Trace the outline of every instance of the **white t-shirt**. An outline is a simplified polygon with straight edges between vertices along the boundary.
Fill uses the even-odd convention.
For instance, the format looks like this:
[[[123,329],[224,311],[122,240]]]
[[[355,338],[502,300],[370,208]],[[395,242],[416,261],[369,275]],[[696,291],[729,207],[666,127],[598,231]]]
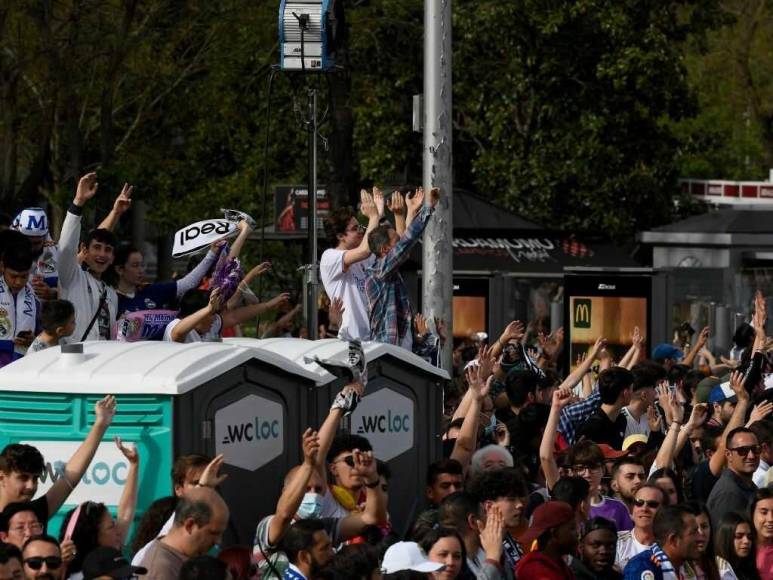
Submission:
[[[342,322],[339,331],[339,337],[344,339],[349,338],[368,340],[370,336],[370,332],[367,297],[365,293],[366,271],[375,259],[372,255],[362,261],[350,265],[348,270],[344,271],[344,257],[345,251],[331,248],[324,251],[320,261],[320,276],[327,295],[330,299],[339,298],[343,301],[344,309]]]
[[[186,336],[185,343],[200,342],[216,342],[220,340],[220,333],[222,329],[222,318],[218,315],[216,315],[211,326],[210,330],[203,335],[200,335],[195,329],[190,331]],[[163,340],[165,341],[174,342],[172,335],[172,329],[181,322],[181,319],[175,317],[167,326],[164,332]]]
[[[618,532],[616,559],[615,563],[619,570],[623,570],[629,561],[635,556],[649,549],[653,545],[643,545],[637,541],[634,534],[634,530]]]
[[[769,471],[770,467],[764,460],[760,459],[759,465],[757,469],[753,475],[753,481],[758,488],[766,487],[767,476]]]
[[[350,512],[340,505],[333,495],[329,487],[328,486],[325,493],[322,497],[322,502],[320,517],[324,518],[326,517],[339,518],[343,518],[351,514]]]
[[[633,417],[627,407],[624,407],[620,410],[626,419],[626,423],[625,438],[631,435],[642,434],[649,437],[650,433],[650,430],[647,413],[643,413],[638,421]]]

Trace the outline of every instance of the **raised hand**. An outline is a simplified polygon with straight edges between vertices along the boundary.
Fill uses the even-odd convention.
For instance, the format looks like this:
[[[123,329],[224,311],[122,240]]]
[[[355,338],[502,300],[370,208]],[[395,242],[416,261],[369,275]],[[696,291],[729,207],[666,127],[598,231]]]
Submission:
[[[365,190],[361,190],[360,196],[361,198],[360,209],[361,213],[370,219],[378,217],[378,211],[372,195]]]
[[[74,204],[79,207],[83,205],[95,196],[98,188],[97,176],[95,172],[91,172],[81,177],[78,184],[74,200]]]
[[[702,329],[696,342],[696,345],[698,345],[698,351],[704,347],[708,340],[710,332],[710,328],[711,327],[707,326]]]
[[[268,306],[272,308],[279,306],[289,301],[290,295],[288,292],[281,293],[267,302]]]
[[[490,382],[486,381],[482,375],[480,365],[471,365],[465,372],[465,376],[467,383],[472,395],[476,400],[481,401],[488,395],[490,388]]]
[[[738,371],[733,371],[730,378],[730,386],[739,401],[749,401],[749,395],[745,388],[744,383],[744,376],[742,372]]]
[[[374,185],[373,190],[373,197],[374,201],[379,217],[382,217],[384,215],[385,201],[383,193],[378,187]]]
[[[552,406],[560,410],[570,404],[572,400],[572,393],[571,389],[567,388],[557,389],[553,392],[552,399]]]
[[[650,405],[647,409],[647,415],[648,425],[651,431],[655,432],[660,431],[661,427],[661,418],[658,414],[656,409],[654,405]]]
[[[360,476],[366,484],[370,484],[375,483],[378,479],[377,464],[372,451],[360,451],[359,449],[355,449],[352,453],[354,462],[353,473]]]
[[[312,466],[316,465],[318,451],[320,446],[318,432],[308,427],[303,434],[302,439],[302,444],[304,460],[304,463]]]
[[[391,196],[387,204],[387,208],[396,216],[404,215],[406,207],[405,206],[405,201],[403,195],[398,191],[394,191]]]
[[[253,277],[259,276],[271,269],[272,265],[270,261],[266,261],[252,268],[245,276],[245,280],[255,278]]]
[[[406,206],[408,210],[411,214],[416,214],[420,210],[424,200],[424,189],[420,187],[414,192],[413,196],[409,195],[406,200]]]
[[[132,200],[131,197],[133,190],[133,186],[131,186],[127,183],[125,183],[120,194],[116,198],[114,202],[113,209],[114,213],[120,216],[130,208]]]
[[[708,414],[708,405],[704,403],[700,403],[693,406],[690,417],[688,423],[689,424],[694,427],[698,427],[702,426],[705,422],[707,418]]]
[[[605,348],[607,344],[607,338],[599,337],[594,344],[589,354],[590,360],[594,360],[598,357],[599,352]]]
[[[210,293],[208,305],[210,311],[213,315],[221,311],[222,305],[222,297],[220,288],[216,288]]]
[[[773,412],[773,404],[769,401],[763,401],[754,407],[750,415],[750,418],[748,424],[749,426],[755,422],[760,421],[764,419]]]
[[[122,440],[119,436],[115,436],[114,441],[116,445],[121,452],[124,456],[128,460],[130,464],[137,464],[139,461],[139,454],[137,450],[136,446],[128,447],[124,446]]]
[[[224,462],[224,455],[222,453],[218,455],[206,466],[199,479],[199,485],[213,488],[221,484],[228,476],[227,474],[219,474],[219,471]]]
[[[112,395],[108,395],[95,403],[95,424],[99,424],[104,427],[108,427],[112,422],[116,411],[117,405],[115,397]]]
[[[500,342],[503,344],[513,340],[520,342],[525,333],[525,328],[523,323],[517,319],[508,324],[500,338]]]
[[[671,406],[671,401],[669,397],[669,390],[667,381],[661,381],[656,387],[656,394],[661,407],[665,415],[666,424],[670,425],[673,421],[673,416]]]
[[[429,329],[426,318],[420,313],[416,313],[414,320],[415,332],[418,337],[423,337],[429,333]]]
[[[479,349],[477,358],[480,368],[480,373],[482,378],[487,378],[492,375],[496,361],[492,354],[492,347],[483,344]]]

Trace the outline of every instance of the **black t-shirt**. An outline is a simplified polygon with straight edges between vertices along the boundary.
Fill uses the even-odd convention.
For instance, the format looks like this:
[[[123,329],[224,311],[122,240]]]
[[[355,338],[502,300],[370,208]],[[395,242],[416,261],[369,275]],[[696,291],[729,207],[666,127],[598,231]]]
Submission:
[[[45,527],[47,525],[49,518],[49,509],[46,495],[44,495],[30,502],[32,510],[36,515],[41,524]]]
[[[622,413],[618,414],[617,418],[614,422],[610,420],[609,416],[599,407],[584,424],[578,429],[577,436],[578,441],[584,438],[598,443],[605,443],[616,449],[621,449],[624,440],[627,423],[625,416]]]
[[[713,488],[719,478],[712,473],[709,466],[709,461],[705,461],[697,465],[692,474],[692,487],[693,499],[705,503],[707,502]]]

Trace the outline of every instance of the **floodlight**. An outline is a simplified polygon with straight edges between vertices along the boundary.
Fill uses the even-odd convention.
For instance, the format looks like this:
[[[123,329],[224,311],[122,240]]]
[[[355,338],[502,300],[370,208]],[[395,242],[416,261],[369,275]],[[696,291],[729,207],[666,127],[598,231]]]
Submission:
[[[343,5],[341,0],[281,0],[279,16],[280,63],[281,71],[331,71],[335,69],[336,50],[342,41],[344,30]]]

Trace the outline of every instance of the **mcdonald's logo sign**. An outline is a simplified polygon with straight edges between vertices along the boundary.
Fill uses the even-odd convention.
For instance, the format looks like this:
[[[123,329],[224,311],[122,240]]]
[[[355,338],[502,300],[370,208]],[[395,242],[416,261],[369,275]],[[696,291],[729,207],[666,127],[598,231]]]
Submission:
[[[574,302],[574,314],[573,327],[579,329],[587,329],[591,328],[591,319],[592,309],[591,311],[592,301],[589,299],[576,299]]]

